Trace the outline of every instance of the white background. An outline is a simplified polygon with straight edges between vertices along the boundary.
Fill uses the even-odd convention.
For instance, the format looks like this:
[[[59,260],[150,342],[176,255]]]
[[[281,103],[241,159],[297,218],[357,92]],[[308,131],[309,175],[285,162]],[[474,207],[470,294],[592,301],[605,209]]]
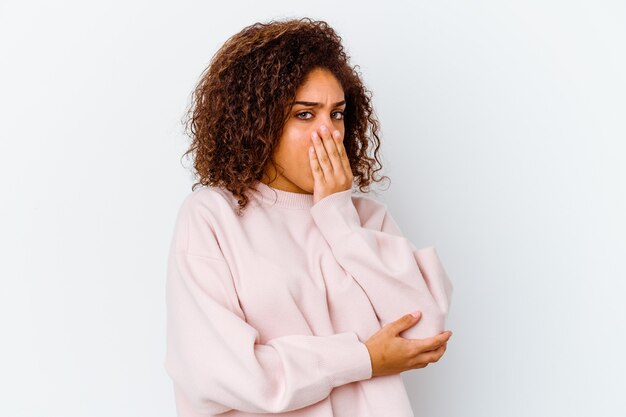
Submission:
[[[448,327],[455,331],[443,360],[424,369],[402,373],[417,417],[622,416],[626,414],[625,318],[626,272],[626,4],[621,1],[460,1],[367,3],[362,1],[268,2],[117,1],[97,2],[0,1],[0,157],[1,215],[0,370],[0,416],[78,417],[175,416],[172,387],[163,367],[165,343],[164,283],[167,251],[177,210],[192,184],[190,161],[181,158],[187,144],[180,122],[191,92],[214,52],[227,38],[253,22],[304,16],[325,20],[337,30],[370,91],[381,123],[384,172],[393,180],[378,192],[404,231],[418,247],[434,244],[455,286]]]

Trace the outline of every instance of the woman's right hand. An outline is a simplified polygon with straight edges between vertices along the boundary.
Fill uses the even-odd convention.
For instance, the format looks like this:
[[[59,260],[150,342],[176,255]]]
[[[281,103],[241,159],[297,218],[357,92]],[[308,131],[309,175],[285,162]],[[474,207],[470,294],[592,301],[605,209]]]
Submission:
[[[416,324],[421,317],[421,313],[418,313],[418,317],[408,314],[393,322],[387,324],[365,342],[370,354],[372,366],[372,377],[399,373],[407,370],[427,367],[429,363],[438,361],[446,350],[447,342],[452,335],[452,331],[446,331],[434,336],[423,339],[408,339],[398,336],[399,333]]]

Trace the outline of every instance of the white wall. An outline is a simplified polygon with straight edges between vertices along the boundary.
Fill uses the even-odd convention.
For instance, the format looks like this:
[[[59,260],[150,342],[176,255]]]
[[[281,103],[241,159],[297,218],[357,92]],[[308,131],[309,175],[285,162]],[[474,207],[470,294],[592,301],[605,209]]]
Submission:
[[[626,411],[625,308],[626,255],[626,123],[626,5],[620,1],[534,1],[340,2],[128,2],[23,2],[3,0],[0,4],[0,185],[3,191],[1,208],[0,377],[0,416],[84,417],[171,416],[175,414],[170,382],[162,366],[165,346],[164,276],[167,250],[178,205],[191,188],[190,161],[179,160],[187,145],[180,122],[191,90],[214,52],[229,36],[255,21],[304,16],[326,20],[337,30],[371,90],[382,125],[385,173],[392,178],[391,187],[380,193],[404,231],[418,247],[435,244],[455,287],[448,327],[455,331],[443,360],[424,369],[403,373],[417,416],[623,416]]]

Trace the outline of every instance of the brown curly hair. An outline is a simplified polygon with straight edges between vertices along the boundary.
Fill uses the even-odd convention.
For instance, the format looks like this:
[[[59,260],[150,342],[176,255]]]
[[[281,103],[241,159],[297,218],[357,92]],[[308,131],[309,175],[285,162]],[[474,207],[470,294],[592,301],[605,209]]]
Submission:
[[[237,199],[239,216],[249,201],[245,191],[261,179],[268,163],[276,164],[272,157],[294,101],[296,91],[311,70],[321,67],[329,70],[338,80],[343,88],[346,102],[344,117],[344,144],[353,173],[353,178],[361,192],[369,192],[369,183],[389,177],[375,178],[374,174],[382,168],[378,155],[380,146],[378,134],[379,125],[371,103],[371,92],[365,88],[355,67],[350,66],[339,35],[324,21],[315,21],[307,18],[284,20],[272,20],[267,23],[253,23],[228,39],[214,55],[192,94],[191,103],[183,121],[185,132],[191,139],[190,148],[181,156],[194,155],[195,176],[198,180],[192,187],[211,185],[228,189]],[[369,141],[373,142],[374,158],[368,157]]]

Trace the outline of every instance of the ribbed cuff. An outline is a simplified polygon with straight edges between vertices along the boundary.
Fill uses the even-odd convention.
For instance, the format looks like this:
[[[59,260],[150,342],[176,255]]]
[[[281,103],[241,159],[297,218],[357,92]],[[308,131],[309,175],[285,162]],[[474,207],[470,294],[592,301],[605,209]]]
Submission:
[[[329,376],[329,382],[330,386],[335,387],[357,381],[368,379],[372,378],[372,367],[371,358],[367,346],[359,340],[358,336],[353,332],[345,332],[333,335],[332,337],[336,343],[332,350],[325,352],[320,359],[319,364],[321,371]]]
[[[343,242],[346,237],[351,234],[354,228],[361,227],[360,218],[352,200],[352,190],[350,189],[326,196],[311,207],[310,212],[314,221],[324,236],[330,243],[335,242]]]

